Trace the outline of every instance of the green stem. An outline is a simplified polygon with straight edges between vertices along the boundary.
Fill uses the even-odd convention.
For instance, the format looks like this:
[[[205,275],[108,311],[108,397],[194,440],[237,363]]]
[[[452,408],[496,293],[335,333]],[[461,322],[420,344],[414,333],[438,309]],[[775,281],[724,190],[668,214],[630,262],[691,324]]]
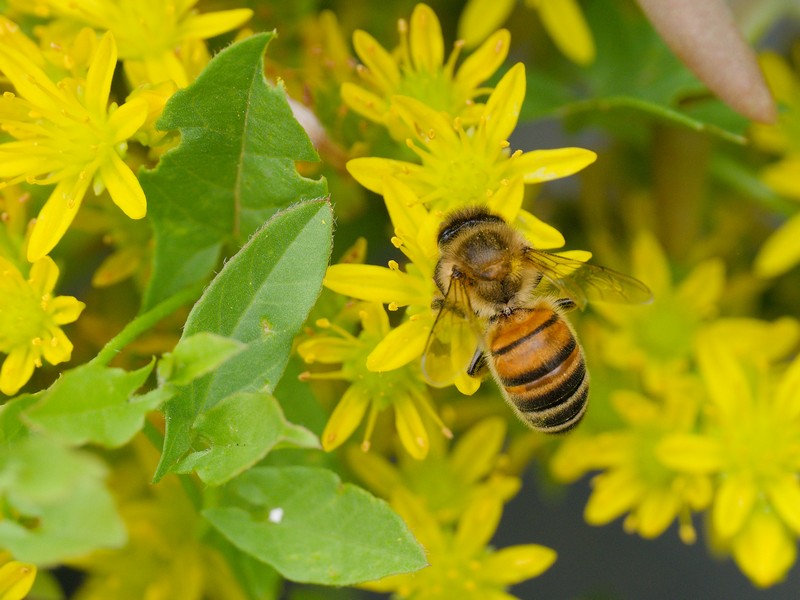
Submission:
[[[118,334],[107,343],[104,347],[88,364],[106,366],[126,346],[161,320],[176,310],[181,306],[199,297],[201,290],[201,286],[192,286],[172,296],[145,313],[138,316],[132,321]]]

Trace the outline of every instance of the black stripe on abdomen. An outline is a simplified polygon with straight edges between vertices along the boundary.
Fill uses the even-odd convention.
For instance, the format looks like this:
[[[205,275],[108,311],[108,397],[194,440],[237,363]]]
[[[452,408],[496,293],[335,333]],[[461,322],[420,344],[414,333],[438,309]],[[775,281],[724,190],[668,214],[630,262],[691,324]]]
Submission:
[[[549,318],[540,324],[534,329],[523,336],[498,349],[492,351],[492,356],[499,356],[507,353],[532,339],[544,331],[544,330],[560,321],[560,317],[554,311]]]
[[[501,377],[501,383],[505,388],[520,386],[536,381],[556,369],[565,362],[576,348],[577,342],[571,335],[569,339],[562,347],[557,354],[553,355],[548,361],[538,367],[514,377],[510,378]]]

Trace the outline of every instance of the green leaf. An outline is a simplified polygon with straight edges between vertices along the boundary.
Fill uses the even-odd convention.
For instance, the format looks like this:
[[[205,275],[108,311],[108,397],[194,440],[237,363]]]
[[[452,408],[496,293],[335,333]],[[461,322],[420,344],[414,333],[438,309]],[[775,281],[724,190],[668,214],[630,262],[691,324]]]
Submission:
[[[73,445],[93,443],[112,448],[125,444],[143,427],[145,414],[157,408],[165,397],[160,394],[150,394],[134,398],[133,393],[142,386],[152,370],[154,361],[145,367],[131,372],[116,368],[110,368],[89,364],[83,365],[65,373],[44,393],[41,400],[23,415],[27,421]]]
[[[10,444],[23,438],[28,436],[28,427],[22,420],[21,415],[38,401],[41,396],[41,392],[34,395],[25,394],[11,399],[0,407],[0,450],[5,450]]]
[[[277,444],[282,441],[305,447],[319,447],[318,439],[311,432],[286,421],[276,400],[267,392],[238,392],[226,398],[198,417],[191,432],[195,438],[208,444],[208,448],[193,452],[183,459],[174,470],[180,473],[187,473],[194,470],[205,483],[211,485],[220,485],[253,465],[261,459]]]
[[[238,340],[247,345],[245,349],[224,363],[215,371],[178,390],[176,396],[164,405],[167,424],[162,458],[155,476],[157,480],[172,469],[191,448],[194,439],[191,430],[197,418],[222,400],[239,391],[273,391],[285,368],[294,338],[319,294],[330,254],[333,218],[330,205],[324,201],[309,201],[278,213],[226,264],[191,311],[184,329],[184,339],[204,331]]]
[[[748,121],[710,96],[704,87],[670,50],[641,13],[621,5],[610,6],[604,0],[589,0],[583,6],[597,46],[597,57],[593,64],[581,69],[556,59],[551,73],[536,69],[528,69],[528,90],[521,114],[521,120],[530,120],[550,115],[568,119],[575,125],[600,122],[618,133],[627,134],[636,129],[631,127],[631,118],[653,119],[708,133],[738,144],[743,144]]]
[[[317,161],[318,157],[305,132],[292,115],[282,87],[269,85],[264,78],[263,54],[273,34],[261,33],[226,48],[214,58],[193,84],[175,93],[166,106],[158,125],[162,129],[181,130],[181,145],[163,156],[156,170],[141,172],[139,178],[148,200],[148,209],[155,236],[154,270],[143,300],[145,310],[186,286],[205,280],[217,266],[221,253],[226,246],[237,248],[277,210],[299,200],[324,197],[327,192],[326,182],[305,179],[296,172],[295,161]]]
[[[218,551],[225,559],[239,584],[244,591],[248,600],[278,600],[282,598],[283,579],[277,571],[269,565],[242,551],[214,529],[208,528],[208,532],[204,536],[204,542]]]
[[[0,493],[9,509],[4,514],[14,517],[0,520],[0,548],[10,551],[16,559],[39,563],[53,563],[80,556],[96,549],[118,547],[125,542],[125,531],[111,495],[101,482],[106,470],[97,458],[87,453],[63,447],[48,438],[31,436],[11,446],[0,458]]]
[[[201,332],[185,339],[181,339],[172,352],[165,354],[159,362],[158,370],[160,379],[175,385],[187,385],[199,377],[212,371],[227,360],[244,349],[245,345],[236,340],[220,336],[207,332]]]
[[[264,467],[250,470],[227,486],[232,498],[244,507],[224,506],[205,510],[203,514],[211,524],[240,549],[273,566],[285,577],[293,581],[331,585],[347,585],[376,579],[393,574],[415,571],[426,565],[424,552],[402,521],[386,503],[354,485],[341,483],[340,479],[329,470],[303,467]]]

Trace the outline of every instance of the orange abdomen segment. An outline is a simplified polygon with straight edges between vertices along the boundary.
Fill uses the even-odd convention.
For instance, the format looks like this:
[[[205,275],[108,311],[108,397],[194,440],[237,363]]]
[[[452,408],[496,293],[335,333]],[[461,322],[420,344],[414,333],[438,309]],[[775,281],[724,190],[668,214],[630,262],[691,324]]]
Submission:
[[[577,424],[585,411],[588,397],[588,377],[582,351],[568,323],[546,303],[530,309],[517,310],[514,314],[495,323],[486,338],[495,374],[509,401],[532,428],[550,433],[566,431]]]

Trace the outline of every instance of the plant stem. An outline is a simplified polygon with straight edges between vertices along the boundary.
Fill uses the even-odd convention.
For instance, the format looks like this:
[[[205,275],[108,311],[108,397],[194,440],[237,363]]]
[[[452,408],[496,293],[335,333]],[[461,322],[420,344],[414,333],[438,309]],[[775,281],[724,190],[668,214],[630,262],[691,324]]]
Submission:
[[[105,366],[126,346],[161,320],[183,305],[199,297],[201,290],[201,286],[193,286],[183,290],[168,298],[145,313],[138,316],[125,327],[103,347],[103,348],[89,363],[94,365]]]

